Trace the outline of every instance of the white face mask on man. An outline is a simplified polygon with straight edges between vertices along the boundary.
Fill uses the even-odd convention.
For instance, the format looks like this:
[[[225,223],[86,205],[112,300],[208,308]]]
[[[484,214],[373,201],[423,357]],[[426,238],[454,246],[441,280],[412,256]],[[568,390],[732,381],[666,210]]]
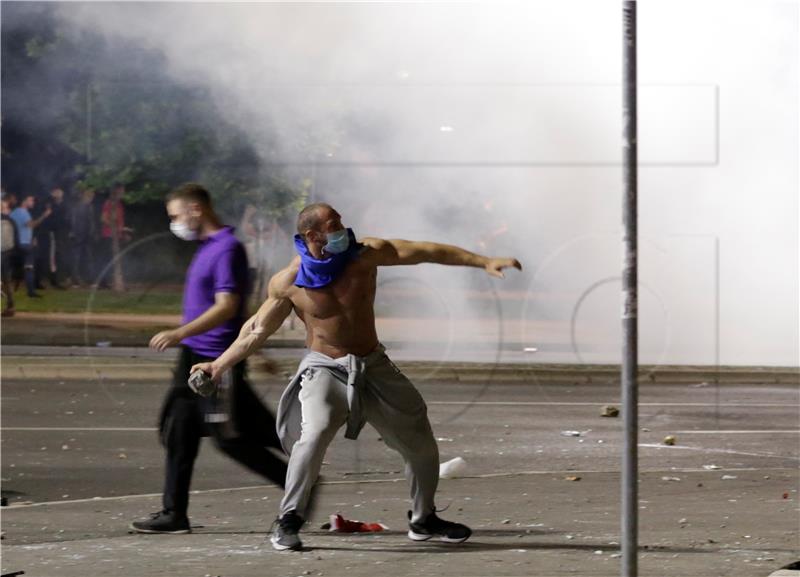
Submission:
[[[170,223],[170,230],[174,235],[183,240],[188,241],[193,241],[198,239],[198,232],[190,228],[187,224],[174,221]]]
[[[327,243],[323,248],[324,252],[331,254],[339,254],[345,252],[349,247],[349,233],[348,229],[341,229],[341,230],[329,233],[326,236]]]

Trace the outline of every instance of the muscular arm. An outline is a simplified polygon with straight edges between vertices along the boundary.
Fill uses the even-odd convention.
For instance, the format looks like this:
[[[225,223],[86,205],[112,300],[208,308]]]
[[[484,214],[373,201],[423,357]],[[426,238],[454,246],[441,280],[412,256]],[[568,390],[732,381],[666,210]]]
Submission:
[[[191,368],[193,372],[198,368],[207,372],[216,380],[225,371],[259,350],[268,337],[275,333],[292,311],[292,302],[281,289],[282,273],[278,273],[270,282],[267,299],[253,316],[245,322],[238,337],[224,353],[211,363],[202,363]]]
[[[452,245],[429,242],[418,242],[395,239],[387,240],[383,239],[367,238],[360,242],[373,249],[370,257],[377,266],[415,265],[425,263],[483,268],[492,276],[504,278],[502,269],[512,267],[521,270],[521,265],[518,260],[511,258],[497,258],[480,255]]]

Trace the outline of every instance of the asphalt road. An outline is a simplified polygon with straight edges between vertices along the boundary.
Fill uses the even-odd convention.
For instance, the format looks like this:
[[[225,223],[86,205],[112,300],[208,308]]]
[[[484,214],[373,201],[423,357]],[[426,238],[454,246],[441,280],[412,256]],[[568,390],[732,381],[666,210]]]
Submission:
[[[58,356],[2,357],[2,488],[11,505],[2,509],[2,572],[25,570],[27,575],[372,575],[615,575],[619,573],[619,474],[622,440],[620,419],[600,417],[602,405],[618,403],[618,387],[603,381],[548,382],[546,378],[456,380],[421,374],[417,384],[427,401],[443,461],[461,456],[467,463],[466,478],[442,480],[437,504],[450,507],[442,516],[471,524],[476,534],[462,547],[413,543],[404,536],[407,493],[400,460],[368,426],[357,442],[338,437],[327,454],[321,502],[303,538],[308,550],[301,553],[276,553],[264,542],[281,493],[218,452],[206,440],[196,466],[190,515],[195,531],[187,536],[145,536],[128,534],[127,523],[159,508],[164,456],[155,436],[155,418],[169,379],[169,361],[131,356],[130,352],[98,362]],[[763,575],[800,557],[798,502],[800,451],[800,399],[796,384],[716,385],[700,382],[643,385],[640,392],[640,562],[642,575]],[[318,529],[336,511],[348,518],[384,522],[391,530],[381,534],[348,536]],[[256,388],[273,409],[287,378],[256,373]],[[667,434],[677,437],[674,447],[662,444]]]

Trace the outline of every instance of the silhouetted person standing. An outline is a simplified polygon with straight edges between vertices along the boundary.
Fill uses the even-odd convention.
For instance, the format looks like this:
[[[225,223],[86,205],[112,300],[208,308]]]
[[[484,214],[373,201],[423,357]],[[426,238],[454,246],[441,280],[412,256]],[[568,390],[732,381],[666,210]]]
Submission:
[[[49,208],[45,208],[44,212],[35,219],[30,215],[36,204],[36,198],[32,195],[26,195],[18,207],[11,212],[10,217],[16,224],[19,238],[19,252],[23,265],[25,282],[28,296],[32,298],[38,298],[42,296],[36,293],[35,274],[36,250],[34,242],[34,230],[39,226],[50,216],[51,212]]]
[[[68,242],[70,226],[68,208],[65,202],[63,189],[54,187],[45,203],[46,207],[51,213],[38,230],[37,260],[38,264],[37,275],[38,279],[47,278],[51,286],[58,289],[64,289],[64,278],[70,271],[67,263],[68,257]]]
[[[2,198],[0,211],[2,220],[2,261],[0,272],[0,276],[2,284],[2,290],[6,300],[5,306],[2,312],[2,317],[9,317],[14,315],[15,311],[14,307],[13,290],[12,283],[14,260],[16,256],[18,243],[18,234],[16,224],[9,216],[11,211],[8,200]]]
[[[81,192],[78,202],[73,208],[71,214],[71,224],[70,231],[72,244],[71,257],[72,271],[70,276],[74,287],[83,284],[91,284],[96,273],[94,261],[94,246],[97,240],[97,229],[94,202],[95,193],[93,189],[86,189]]]
[[[124,283],[121,263],[119,257],[122,243],[129,239],[130,229],[125,226],[125,213],[123,199],[125,192],[125,185],[119,182],[114,184],[109,197],[103,204],[101,211],[101,260],[99,264],[101,271],[105,271],[99,283],[101,287],[107,288],[112,285],[115,290],[124,290]]]

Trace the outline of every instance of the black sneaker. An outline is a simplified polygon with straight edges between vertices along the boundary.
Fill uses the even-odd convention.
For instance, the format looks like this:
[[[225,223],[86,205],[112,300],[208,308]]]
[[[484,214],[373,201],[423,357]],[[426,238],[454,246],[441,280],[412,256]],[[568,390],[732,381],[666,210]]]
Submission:
[[[136,521],[130,524],[130,528],[135,532],[144,533],[179,534],[186,534],[192,532],[189,523],[187,516],[178,517],[174,512],[163,510],[152,514],[148,520]]]
[[[463,524],[446,521],[440,518],[433,512],[422,522],[417,523],[409,522],[409,526],[408,537],[415,541],[425,541],[437,536],[442,541],[450,543],[460,543],[465,541],[470,537],[472,532],[470,528]],[[412,513],[409,510],[408,515],[410,521]]]
[[[304,520],[293,511],[289,511],[274,522],[275,528],[270,540],[274,549],[279,550],[300,550],[303,546],[298,534],[300,527],[304,524]]]

